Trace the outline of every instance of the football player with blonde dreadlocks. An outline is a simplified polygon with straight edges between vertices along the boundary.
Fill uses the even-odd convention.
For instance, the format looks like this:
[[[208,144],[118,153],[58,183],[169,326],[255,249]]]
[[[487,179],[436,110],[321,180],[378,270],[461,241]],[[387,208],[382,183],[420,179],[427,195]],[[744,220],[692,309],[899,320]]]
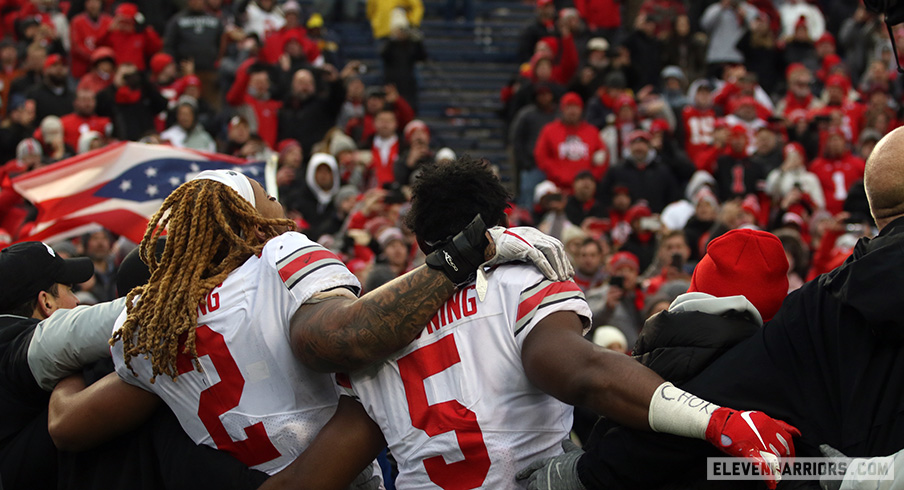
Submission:
[[[460,284],[468,283],[480,267],[513,260],[531,260],[551,279],[568,278],[572,272],[559,242],[528,228],[504,235],[499,227],[488,230],[479,217],[427,258],[427,264],[358,299],[359,282],[334,254],[299,233],[285,231],[294,226],[285,217],[281,206],[257,183],[233,171],[206,171],[175,190],[152,219],[140,246],[142,259],[149,265],[151,276],[147,285],[135,288],[128,296],[128,309],[118,318],[111,343],[117,372],[86,388],[76,376],[59,384],[51,400],[49,422],[51,435],[59,447],[74,450],[90,447],[142,421],[161,399],[175,412],[183,428],[196,442],[227,451],[249,466],[272,474],[289,464],[307,445],[334,412],[338,399],[331,376],[319,373],[360,368],[383,359],[411,341]],[[165,229],[167,241],[161,258],[154,257],[154,246]]]

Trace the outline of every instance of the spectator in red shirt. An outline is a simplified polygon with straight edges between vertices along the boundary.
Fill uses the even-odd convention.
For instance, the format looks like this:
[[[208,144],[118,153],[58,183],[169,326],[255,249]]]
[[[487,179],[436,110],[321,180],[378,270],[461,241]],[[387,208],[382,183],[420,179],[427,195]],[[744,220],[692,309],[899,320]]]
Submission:
[[[724,78],[726,82],[714,93],[714,105],[722,109],[723,114],[729,114],[735,102],[739,98],[747,96],[753,97],[759,106],[763,107],[757,111],[764,113],[763,118],[768,117],[772,110],[772,103],[768,95],[758,83],[756,73],[747,71],[743,65],[735,65],[726,68]]]
[[[810,86],[812,82],[812,76],[808,68],[801,63],[796,63],[789,66],[786,71],[788,90],[786,94],[777,105],[776,112],[787,118],[793,111],[798,110],[810,111],[822,107],[823,102],[812,94]]]
[[[267,66],[258,62],[255,58],[248,59],[239,67],[234,84],[227,94],[226,99],[227,103],[235,107],[246,105],[252,109],[257,120],[257,132],[266,143],[272,148],[276,147],[278,127],[278,112],[282,105],[281,101],[271,99],[270,89],[271,85],[270,72]]]
[[[700,154],[712,145],[715,126],[715,113],[713,109],[712,84],[705,80],[697,84],[693,99],[693,104],[686,106],[682,112],[683,133],[685,137],[685,149],[690,160],[696,164],[699,160]]]
[[[150,60],[149,64],[150,70],[150,80],[156,87],[162,96],[167,99],[167,110],[160,113],[155,117],[155,127],[158,133],[164,131],[167,127],[167,117],[169,111],[175,111],[178,99],[181,94],[182,84],[177,82],[177,68],[174,58],[168,53],[161,52],[153,55]]]
[[[596,179],[601,179],[608,167],[609,155],[596,127],[582,120],[583,102],[577,93],[570,92],[562,97],[560,103],[561,117],[548,124],[541,130],[534,152],[537,167],[545,173],[546,177],[569,194],[576,175],[583,170],[589,170]]]
[[[298,41],[308,62],[317,66],[323,63],[318,45],[307,36],[307,31],[300,21],[300,7],[297,2],[287,2],[281,7],[285,18],[285,24],[277,31],[267,37],[260,52],[261,60],[271,64],[276,64],[285,50],[285,46],[291,38]]]
[[[107,137],[111,134],[112,130],[111,120],[109,118],[96,115],[95,111],[96,107],[96,94],[89,90],[81,89],[76,92],[76,96],[73,104],[74,112],[61,117],[61,121],[63,126],[63,137],[66,144],[73,148],[78,148],[78,142],[81,135],[86,132],[91,131],[95,131]]]
[[[140,71],[144,71],[147,67],[146,59],[163,49],[163,41],[151,25],[145,25],[136,5],[131,3],[122,3],[116,8],[114,17],[108,29],[99,40],[99,44],[114,48],[117,65],[125,63],[133,63]]]
[[[11,234],[12,238],[16,238],[28,215],[32,210],[31,205],[12,187],[10,179],[16,176],[40,167],[43,155],[40,143],[33,139],[25,138],[16,146],[16,159],[0,166],[0,227]]]
[[[102,12],[103,0],[85,0],[85,11],[75,16],[70,23],[70,39],[71,71],[73,77],[81,78],[89,71],[94,63],[92,59],[92,54],[98,47],[98,42],[108,29],[113,20],[111,16]]]
[[[694,162],[695,167],[710,174],[714,174],[716,166],[716,159],[726,152],[728,139],[730,132],[730,128],[724,118],[717,118],[714,124],[713,137],[712,143],[701,150]]]
[[[375,132],[371,149],[372,155],[371,166],[377,187],[382,187],[386,184],[390,184],[395,181],[394,172],[394,165],[399,156],[400,144],[397,132],[398,123],[394,112],[388,109],[384,109],[377,113],[374,119]]]
[[[91,62],[92,66],[91,71],[84,75],[79,82],[78,87],[79,90],[84,89],[97,93],[103,90],[113,83],[113,77],[116,71],[115,54],[111,48],[103,46],[94,50],[91,56]]]
[[[369,146],[369,142],[374,134],[374,119],[377,112],[388,108],[395,113],[397,124],[403,127],[414,118],[414,112],[410,105],[399,94],[393,85],[388,85],[384,87],[369,87],[366,91],[364,116],[352,118],[346,125],[345,132],[355,140],[359,148],[365,148]]]
[[[579,12],[587,27],[591,33],[591,37],[601,36],[614,44],[620,41],[619,31],[622,21],[620,13],[621,5],[619,0],[574,0],[574,6]]]
[[[825,87],[824,96],[826,100],[826,109],[832,112],[840,111],[841,115],[840,119],[840,126],[848,141],[859,141],[860,126],[865,108],[861,103],[851,99],[848,95],[851,85],[851,83],[845,75],[837,74],[833,74],[828,77],[825,82]]]
[[[550,78],[553,81],[561,85],[567,85],[571,80],[579,65],[579,58],[573,35],[569,29],[563,24],[561,31],[561,37],[548,36],[541,39],[536,45],[534,57],[547,58],[551,60],[557,60],[552,63]],[[532,64],[536,66],[536,62],[532,56]]]
[[[863,178],[864,166],[864,161],[858,157],[852,155],[848,148],[842,131],[836,128],[829,131],[822,156],[814,159],[808,170],[819,178],[825,199],[827,211],[833,215],[842,211],[844,202],[848,195],[848,191],[855,182]]]

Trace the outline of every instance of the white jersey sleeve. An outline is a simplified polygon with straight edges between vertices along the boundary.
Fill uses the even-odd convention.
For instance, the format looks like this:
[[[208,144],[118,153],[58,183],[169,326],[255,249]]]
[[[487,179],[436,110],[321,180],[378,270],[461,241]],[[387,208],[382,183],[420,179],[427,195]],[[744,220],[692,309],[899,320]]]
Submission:
[[[591,324],[591,314],[580,288],[572,281],[552,281],[544,278],[523,289],[520,294],[514,332],[515,337],[518,341],[519,348],[523,345],[523,341],[538,323],[552,313],[560,311],[575,311],[581,318],[583,325],[583,334],[587,332]]]
[[[289,232],[270,241],[262,253],[261,260],[274,267],[286,290],[286,294],[281,294],[274,298],[287,319],[291,319],[297,309],[316,293],[342,287],[348,288],[357,295],[361,288],[360,283],[336,255],[300,233]]]

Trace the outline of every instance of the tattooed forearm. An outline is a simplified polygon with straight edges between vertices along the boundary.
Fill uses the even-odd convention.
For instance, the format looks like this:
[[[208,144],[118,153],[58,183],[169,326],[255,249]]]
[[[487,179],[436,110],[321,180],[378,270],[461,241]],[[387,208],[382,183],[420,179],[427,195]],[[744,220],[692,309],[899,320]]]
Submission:
[[[443,303],[454,294],[454,285],[440,272],[423,266],[355,300],[340,297],[326,299],[318,303],[304,305],[294,315],[291,325],[292,346],[296,357],[313,370],[329,372],[356,370],[383,359],[408,344],[417,336]]]

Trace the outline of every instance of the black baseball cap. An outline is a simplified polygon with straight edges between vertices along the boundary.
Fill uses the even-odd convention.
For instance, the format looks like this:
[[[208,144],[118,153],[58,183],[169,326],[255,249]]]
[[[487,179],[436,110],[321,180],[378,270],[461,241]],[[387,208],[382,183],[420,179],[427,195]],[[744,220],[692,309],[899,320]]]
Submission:
[[[68,284],[82,283],[90,279],[94,272],[93,262],[87,257],[63,259],[48,245],[41,242],[22,242],[10,246],[0,251],[0,313],[17,307],[44,290],[57,283]]]

